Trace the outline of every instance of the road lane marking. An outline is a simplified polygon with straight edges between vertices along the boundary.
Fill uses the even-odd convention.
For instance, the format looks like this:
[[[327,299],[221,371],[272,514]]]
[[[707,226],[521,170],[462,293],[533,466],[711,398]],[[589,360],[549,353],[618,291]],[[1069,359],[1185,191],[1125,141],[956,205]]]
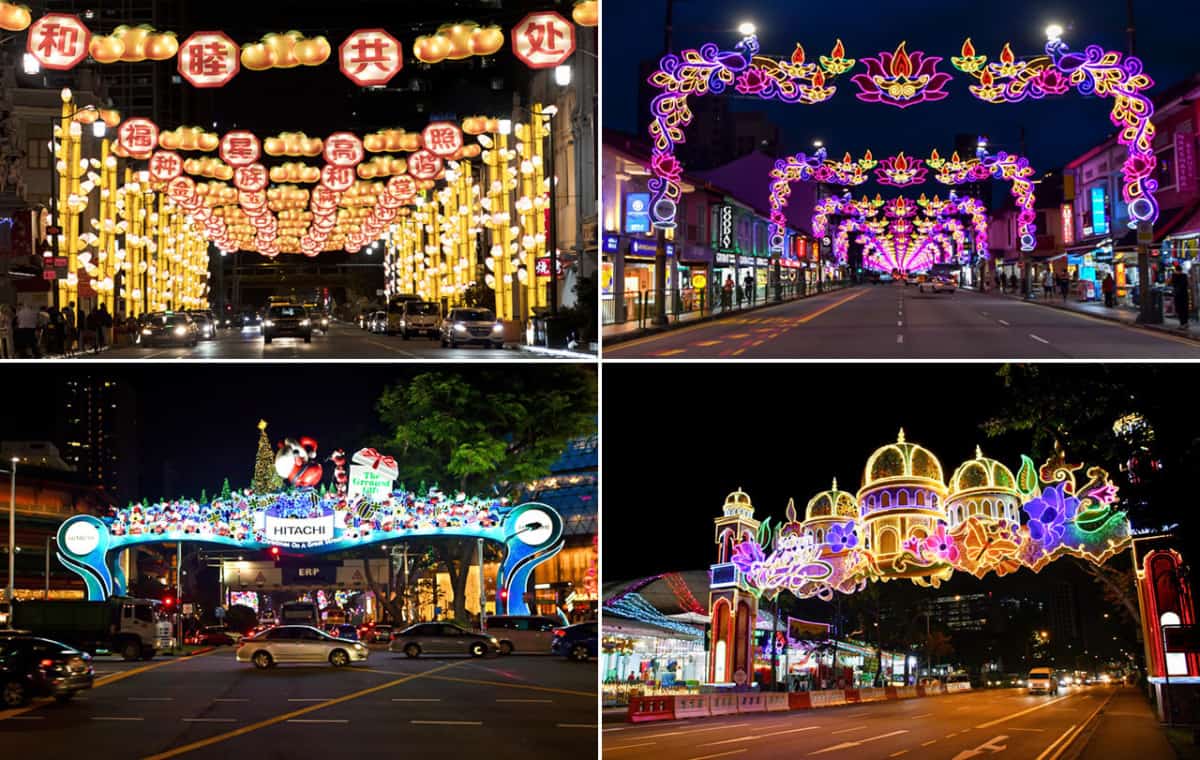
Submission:
[[[743,741],[748,741],[775,736],[802,732],[812,730],[816,730],[820,726],[808,726],[806,727],[782,730],[760,734],[756,734],[716,741],[698,745],[696,746],[713,746],[738,742]]]
[[[713,754],[698,756],[687,759],[689,760],[711,760],[715,758],[724,757],[743,753],[748,751],[744,748],[736,750],[733,750],[725,752]]]
[[[1005,320],[998,320],[999,323],[1007,327],[1007,326],[1011,326],[1009,322]]]
[[[663,357],[667,357],[684,353],[686,349],[673,349],[662,351],[657,353],[656,356]]]
[[[551,703],[554,701],[550,699],[520,698],[497,698],[495,701],[499,703]]]
[[[103,721],[145,721],[144,717],[121,717],[99,716],[92,716],[90,720]]]
[[[392,702],[439,702],[442,700],[439,698],[392,698]]]
[[[1044,760],[1048,754],[1074,731],[1076,724],[1072,724],[1067,730],[1056,739],[1038,756],[1037,760]]]
[[[743,354],[745,350],[744,348],[736,350],[732,354],[736,356]]]
[[[323,702],[328,701],[332,698],[290,698],[286,700],[289,702]]]
[[[248,702],[249,700],[245,698],[217,698],[212,701],[217,702]]]
[[[1071,695],[1066,695],[1019,712],[974,726],[977,729],[987,728],[996,725],[1049,706],[1063,700],[1068,699]]]
[[[843,729],[837,731],[829,732],[833,735],[855,731],[864,729],[868,727],[865,723],[864,725]]]
[[[903,323],[900,319],[899,321],[898,319],[897,324],[898,327],[902,327],[903,325]]]
[[[908,730],[901,729],[871,737],[835,745],[809,753],[810,756],[858,746],[863,744],[881,739],[908,733]]]
[[[428,674],[442,671],[463,665],[465,661],[444,664],[422,672],[414,673],[365,689],[342,696],[320,704],[315,704],[265,719],[237,729],[148,756],[144,760],[164,760],[224,741],[291,720],[318,710],[365,696],[423,677]]]
[[[482,721],[466,721],[444,720],[410,720],[410,724],[421,725],[443,725],[466,726],[482,726]]]
[[[596,696],[594,691],[590,692],[532,685],[495,681],[445,676],[427,676],[432,680],[437,680],[512,688],[570,695],[584,697],[595,700]]]
[[[849,295],[798,320],[796,324],[804,324],[842,305],[863,295],[868,291],[864,290],[860,290]]]
[[[902,334],[898,335],[897,336],[897,341],[896,339],[897,344],[902,344],[904,341],[904,337]]]
[[[1095,717],[1111,700],[1116,693],[1115,689],[1097,708],[1090,713],[1086,719],[1079,724],[1077,728],[1073,726],[1067,733],[1071,735],[1060,745],[1054,753],[1047,758],[1047,756],[1062,737],[1045,750],[1036,760],[1057,760],[1091,722]]]
[[[346,719],[288,719],[288,723],[321,724],[348,724],[350,720]]]
[[[604,747],[604,752],[650,746],[654,746],[657,742],[650,742],[644,743],[608,747]]]
[[[1047,729],[1041,728],[1029,728],[1013,727],[1009,727],[1010,732],[1011,731],[1036,732],[1043,732]]]
[[[596,724],[578,724],[562,723],[558,723],[555,727],[562,728],[580,728],[593,729],[599,726]]]
[[[912,716],[914,719],[932,716],[935,713],[929,712],[921,714],[913,716]]]
[[[935,738],[934,740],[930,740],[925,742],[923,742],[921,746],[928,746],[933,744],[937,741]]]
[[[182,718],[182,722],[236,722],[237,718]]]
[[[903,755],[910,751],[906,749],[907,750],[901,750],[892,754],[888,756],[890,757],[898,757]]]
[[[128,701],[141,702],[150,702],[173,701],[174,697],[127,697]]]
[[[724,341],[720,340],[707,340],[705,341],[699,341],[693,344],[698,347],[709,347],[717,345]]]
[[[1049,345],[1051,342],[1035,334],[1029,334],[1029,337],[1033,338],[1033,339],[1045,344]]]
[[[653,734],[648,735],[641,738],[656,738],[677,735],[687,733],[697,733],[717,730],[721,730],[749,725],[748,723],[737,723],[704,728],[684,730]]]

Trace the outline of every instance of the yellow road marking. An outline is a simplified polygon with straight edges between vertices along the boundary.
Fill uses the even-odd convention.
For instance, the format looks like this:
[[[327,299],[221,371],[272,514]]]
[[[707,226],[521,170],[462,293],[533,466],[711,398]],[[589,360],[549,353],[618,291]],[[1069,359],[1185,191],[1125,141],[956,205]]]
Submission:
[[[1077,726],[1073,726],[1068,729],[1066,733],[1048,747],[1036,760],[1045,760],[1049,754],[1048,760],[1056,760],[1067,749],[1101,709],[1110,701],[1116,692],[1114,690],[1105,701],[1099,705],[1086,719]],[[1055,745],[1059,745],[1056,751],[1051,756],[1050,753],[1055,747]],[[1066,741],[1059,743],[1066,736]]]
[[[710,340],[706,341],[700,341],[692,344],[699,347],[709,347],[713,346],[718,345],[724,341],[721,340]]]
[[[564,694],[592,698],[596,698],[596,691],[582,691],[513,683],[456,677],[442,676],[430,676],[430,680],[436,680],[505,687]]]
[[[182,657],[137,667],[129,670],[108,675],[95,680],[92,689],[101,687],[147,671],[170,665],[194,657],[204,656],[213,652],[208,652],[201,654]],[[24,714],[51,702],[50,698],[36,700],[24,707],[0,711],[0,721],[10,719]]]
[[[815,312],[797,320],[797,324],[804,324],[842,305],[863,295],[869,291],[865,290],[859,290]]]
[[[734,351],[733,354],[735,356],[741,355],[746,350],[743,348],[744,349],[739,349]]]
[[[437,672],[461,665],[462,661],[443,665],[419,673],[415,673],[372,687],[260,721],[231,731],[168,750],[148,757],[143,760],[162,760],[180,755],[295,718],[312,712],[355,699]]]
[[[685,349],[671,349],[673,350],[668,350],[657,353],[656,355],[661,357],[665,357],[674,355],[684,353]]]

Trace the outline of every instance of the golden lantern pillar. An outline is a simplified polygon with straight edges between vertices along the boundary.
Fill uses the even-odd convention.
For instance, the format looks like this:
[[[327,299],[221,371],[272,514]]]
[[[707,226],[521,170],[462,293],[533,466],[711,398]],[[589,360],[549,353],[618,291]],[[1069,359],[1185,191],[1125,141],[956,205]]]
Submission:
[[[465,160],[461,165],[458,187],[459,199],[458,233],[459,237],[459,245],[454,273],[454,282],[455,302],[460,303],[468,282],[474,275],[473,265],[476,260],[476,238],[473,225],[476,213],[475,193],[477,192],[474,181],[472,164]]]
[[[522,264],[522,312],[526,320],[532,318],[535,307],[540,306],[538,295],[538,279],[536,275],[537,249],[535,234],[534,207],[533,199],[535,195],[533,155],[533,125],[517,123],[514,127],[517,139],[518,167],[518,196],[515,206],[518,216],[520,231],[519,247]]]
[[[60,123],[52,133],[52,143],[56,143],[56,149],[53,155],[55,163],[54,169],[58,176],[58,216],[53,221],[60,231],[58,252],[60,256],[69,255],[64,214],[69,213],[69,202],[70,190],[68,176],[71,152],[70,145],[71,139],[70,128],[73,103],[69,90],[64,89],[63,93]],[[75,300],[70,282],[75,279],[73,270],[68,268],[67,277],[58,282],[59,303],[64,306]]]
[[[65,145],[67,198],[64,232],[66,237],[66,251],[68,260],[67,297],[68,302],[79,300],[78,281],[79,255],[80,250],[79,227],[80,215],[86,207],[86,200],[81,198],[80,192],[82,135],[82,124],[72,120],[66,127],[67,140]]]
[[[535,258],[548,257],[546,219],[546,211],[549,207],[549,192],[548,181],[545,175],[545,150],[550,132],[551,117],[547,115],[539,115],[543,110],[542,104],[535,104],[533,110],[540,113],[534,113],[531,121],[532,143],[533,184],[535,192],[532,198],[534,206],[533,213],[533,233],[535,244]],[[557,272],[552,272],[545,281],[539,280],[535,288],[538,305],[543,307],[548,306],[549,295],[548,286],[553,283],[556,288]]]

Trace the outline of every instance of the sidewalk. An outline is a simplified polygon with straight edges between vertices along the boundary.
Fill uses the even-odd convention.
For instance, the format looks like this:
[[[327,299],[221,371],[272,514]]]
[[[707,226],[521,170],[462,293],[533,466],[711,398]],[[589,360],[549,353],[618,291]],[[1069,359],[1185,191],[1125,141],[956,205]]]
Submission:
[[[854,285],[830,286],[821,292],[814,291],[801,296],[786,298],[778,301],[768,298],[740,308],[724,309],[715,313],[691,311],[680,314],[668,315],[669,322],[665,325],[654,325],[647,322],[645,327],[641,327],[636,319],[621,323],[606,324],[602,326],[602,337],[604,345],[613,345],[639,338],[668,331],[685,325],[716,320],[729,316],[741,315],[765,308],[791,303],[821,295],[848,289]]]
[[[1160,332],[1200,342],[1200,329],[1192,330],[1193,322],[1189,324],[1189,328],[1185,330],[1179,328],[1175,319],[1170,317],[1164,318],[1164,323],[1160,325],[1144,324],[1137,323],[1137,310],[1121,307],[1109,308],[1098,302],[1080,302],[1072,300],[1064,301],[1057,297],[1030,299],[1017,295],[992,290],[985,293],[988,295],[1050,308],[1077,313],[1137,328]],[[962,288],[968,291],[981,292],[973,288]]]
[[[1159,723],[1150,703],[1144,694],[1136,687],[1121,687],[1083,732],[1083,743],[1070,748],[1063,757],[1084,760],[1108,760],[1112,758],[1137,758],[1141,760],[1175,760],[1178,756],[1168,740],[1163,727]]]

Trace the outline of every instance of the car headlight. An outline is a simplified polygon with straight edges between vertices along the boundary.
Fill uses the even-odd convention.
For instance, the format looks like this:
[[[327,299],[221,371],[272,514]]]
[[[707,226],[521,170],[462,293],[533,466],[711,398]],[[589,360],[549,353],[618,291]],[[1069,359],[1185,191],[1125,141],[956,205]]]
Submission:
[[[499,333],[503,332],[504,327],[502,323],[498,323],[494,325],[493,330],[494,333]]]
[[[356,649],[365,649],[365,647],[360,643],[355,643],[354,645]]]
[[[499,644],[498,640],[494,637],[490,637],[489,640],[492,644],[497,645]]]
[[[174,333],[177,335],[184,335],[186,332],[186,328],[183,326],[176,326],[174,329]]]
[[[147,327],[142,329],[141,334],[144,335],[152,335],[153,332],[151,328]]]
[[[270,327],[274,326],[274,322],[271,320],[266,320],[263,324],[266,326]]]
[[[454,323],[453,329],[458,332],[466,332],[467,328],[465,324],[461,323]]]
[[[305,319],[300,322],[300,326],[305,327],[310,326],[311,322],[307,319]]]

